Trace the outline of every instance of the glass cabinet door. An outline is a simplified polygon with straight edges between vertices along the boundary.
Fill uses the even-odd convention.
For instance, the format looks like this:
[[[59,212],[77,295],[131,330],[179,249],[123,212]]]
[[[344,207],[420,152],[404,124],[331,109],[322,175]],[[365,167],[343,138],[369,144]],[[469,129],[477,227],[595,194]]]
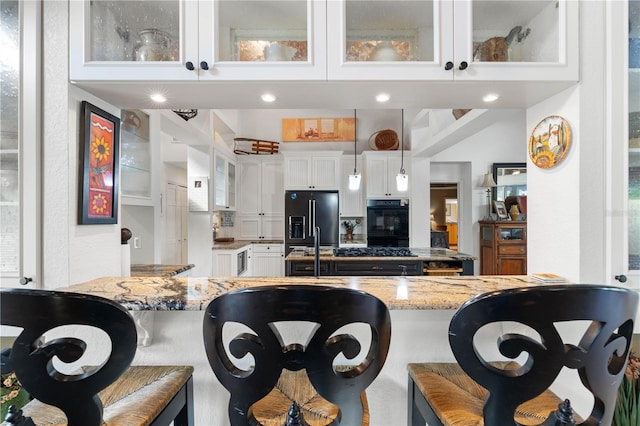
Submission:
[[[431,78],[452,79],[452,74],[446,70],[441,62],[445,52],[452,52],[453,38],[451,2],[443,2],[436,0],[384,0],[372,2],[357,0],[328,1],[329,74],[329,78],[372,79],[420,79]]]
[[[82,79],[116,80],[121,79],[135,80],[154,79],[196,79],[198,75],[197,37],[198,27],[198,3],[194,1],[163,0],[126,1],[118,0],[70,1],[70,22],[82,22],[83,26],[75,24],[70,26],[71,79]],[[190,70],[185,67],[187,60],[195,64],[195,69]]]
[[[121,192],[123,196],[130,196],[147,198],[151,198],[151,150],[149,140],[149,116],[140,110],[122,110],[121,115],[121,148],[120,152]]]
[[[628,262],[627,275],[629,281],[626,285],[636,289],[640,289],[640,1],[635,0],[628,3],[629,33],[628,105],[629,117],[628,154],[628,197],[627,201],[628,211],[627,221],[628,231]]]
[[[299,80],[322,79],[326,78],[326,0],[238,0],[230,1],[199,1],[199,48],[200,60],[210,60],[210,70],[200,74],[200,79],[251,80],[281,80],[291,78]]]
[[[475,0],[455,3],[454,10],[455,22],[454,71],[456,79],[477,78],[489,78],[499,74],[499,80],[513,80],[578,79],[578,2],[569,0]],[[505,68],[514,71],[505,73]]]

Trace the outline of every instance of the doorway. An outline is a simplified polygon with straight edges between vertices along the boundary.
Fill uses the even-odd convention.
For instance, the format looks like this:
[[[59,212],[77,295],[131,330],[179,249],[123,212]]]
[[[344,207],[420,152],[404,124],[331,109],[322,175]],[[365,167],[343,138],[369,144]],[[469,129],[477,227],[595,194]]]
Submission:
[[[434,234],[445,233],[444,238],[447,242],[450,249],[457,251],[458,247],[458,183],[432,183],[430,187],[430,219],[432,235],[432,241],[440,239],[433,237]]]
[[[165,221],[166,231],[166,237],[165,250],[163,250],[162,263],[169,264],[179,265],[188,263],[188,222],[187,199],[187,187],[172,183],[167,183],[166,194],[166,217]]]

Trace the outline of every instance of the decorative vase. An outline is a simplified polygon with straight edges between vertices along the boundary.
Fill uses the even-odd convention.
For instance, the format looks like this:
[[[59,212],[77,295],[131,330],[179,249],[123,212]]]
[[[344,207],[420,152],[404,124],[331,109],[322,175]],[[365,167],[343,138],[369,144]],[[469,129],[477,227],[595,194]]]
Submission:
[[[346,232],[347,230],[346,236],[346,240],[351,241],[353,240],[353,229],[347,229]]]
[[[510,209],[509,211],[509,215],[510,215],[512,221],[518,220],[520,215],[520,213],[517,205],[515,204],[513,204]]]

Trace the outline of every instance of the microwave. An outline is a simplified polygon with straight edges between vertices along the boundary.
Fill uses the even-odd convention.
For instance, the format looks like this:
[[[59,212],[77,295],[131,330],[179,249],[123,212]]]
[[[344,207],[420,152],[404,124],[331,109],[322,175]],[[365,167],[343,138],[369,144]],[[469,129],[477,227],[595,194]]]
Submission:
[[[236,258],[237,256],[237,276],[241,276],[245,274],[247,272],[248,266],[248,249],[242,251],[237,253]]]

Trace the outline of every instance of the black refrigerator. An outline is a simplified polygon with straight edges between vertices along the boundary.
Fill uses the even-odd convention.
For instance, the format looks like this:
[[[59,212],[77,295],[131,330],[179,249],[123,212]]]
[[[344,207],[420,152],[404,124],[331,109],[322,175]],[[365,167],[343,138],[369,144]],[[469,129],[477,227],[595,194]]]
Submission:
[[[319,246],[339,247],[339,197],[337,191],[285,191],[285,246],[286,254],[290,253],[294,247],[302,246],[313,247],[316,227],[320,230],[320,237]]]

